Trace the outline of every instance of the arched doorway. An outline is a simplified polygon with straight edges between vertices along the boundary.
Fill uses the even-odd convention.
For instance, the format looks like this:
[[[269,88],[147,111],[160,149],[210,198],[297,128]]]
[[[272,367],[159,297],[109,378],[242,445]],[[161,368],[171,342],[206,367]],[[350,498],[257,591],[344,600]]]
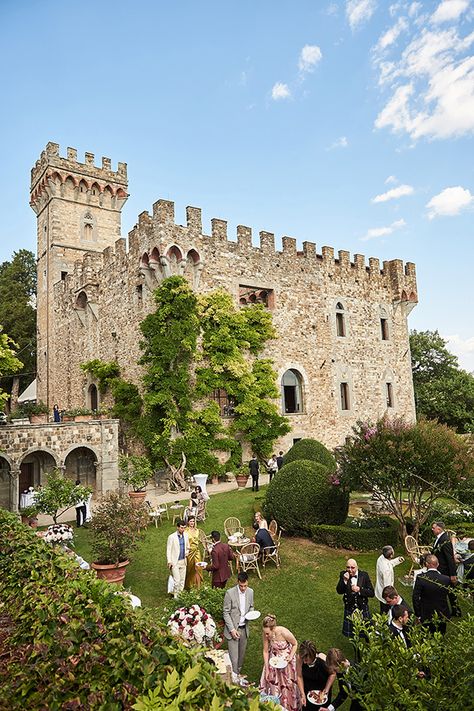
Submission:
[[[57,463],[53,456],[48,452],[42,450],[38,450],[27,454],[22,461],[20,465],[19,486],[19,495],[28,491],[29,487],[37,488],[41,484],[45,484],[45,473],[50,471],[57,467]]]
[[[5,458],[0,455],[0,506],[8,510],[10,509],[10,501],[11,481],[10,470],[11,470],[9,462]]]
[[[302,384],[303,380],[301,375],[296,369],[289,369],[284,374],[282,380],[282,405],[284,414],[302,412],[303,408],[303,399]]]
[[[94,452],[87,447],[80,446],[72,450],[67,456],[65,460],[65,476],[75,481],[79,479],[82,485],[89,486],[96,490],[96,468],[97,458]]]

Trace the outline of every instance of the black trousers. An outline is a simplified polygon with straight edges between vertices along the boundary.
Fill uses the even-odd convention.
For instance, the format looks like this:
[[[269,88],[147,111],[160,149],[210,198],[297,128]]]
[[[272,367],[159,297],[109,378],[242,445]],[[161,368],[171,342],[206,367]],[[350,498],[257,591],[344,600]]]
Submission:
[[[258,492],[259,490],[259,483],[258,485],[259,480],[259,476],[258,474],[256,475],[252,475],[252,490]]]
[[[79,527],[85,523],[86,517],[86,510],[87,510],[85,505],[81,505],[83,506],[76,506],[76,526]]]

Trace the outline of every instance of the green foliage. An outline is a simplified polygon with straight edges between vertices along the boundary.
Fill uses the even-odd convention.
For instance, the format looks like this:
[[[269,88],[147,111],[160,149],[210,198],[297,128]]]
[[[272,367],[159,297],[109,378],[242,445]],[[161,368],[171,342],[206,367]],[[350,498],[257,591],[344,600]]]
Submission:
[[[14,350],[16,343],[5,333],[3,333],[3,329],[0,324],[0,379],[4,376],[18,372],[22,367],[22,363],[16,356]],[[9,395],[0,388],[0,407],[8,400]]]
[[[342,523],[347,516],[349,496],[339,485],[332,484],[330,475],[326,467],[321,464],[307,460],[297,460],[283,467],[274,477],[272,481],[268,486],[264,509],[267,517],[275,518],[280,526],[289,533],[308,535],[313,524],[328,523],[335,524]]]
[[[135,455],[125,456],[121,455],[119,458],[119,466],[121,473],[119,479],[128,486],[131,486],[134,492],[144,491],[148,483],[154,477],[154,472],[149,459],[145,456],[139,456]]]
[[[194,588],[190,590],[183,590],[177,597],[170,600],[166,607],[167,620],[175,610],[181,607],[190,607],[195,604],[205,609],[208,614],[210,614],[216,623],[223,618],[223,605],[225,589],[213,588],[207,585],[203,585],[199,588]]]
[[[78,407],[63,411],[63,416],[71,417],[82,416],[91,416],[97,414],[93,410],[83,407]]]
[[[27,402],[20,405],[17,409],[10,413],[10,419],[17,419],[26,418],[32,415],[47,414],[48,410],[47,406],[41,401],[37,402]]]
[[[52,516],[54,523],[57,523],[57,518],[66,511],[74,506],[80,501],[87,499],[92,492],[91,488],[80,485],[76,485],[71,479],[65,478],[59,470],[55,469],[46,474],[46,484],[41,487],[35,494],[35,505],[39,513],[47,514]]]
[[[313,461],[321,464],[326,467],[330,471],[335,471],[336,467],[336,460],[329,450],[320,442],[314,439],[307,438],[297,441],[284,456],[284,465],[288,464],[296,460],[303,459]]]
[[[135,428],[139,425],[142,411],[143,402],[137,386],[123,379],[117,378],[111,382],[111,389],[114,400],[114,405],[111,412],[112,416],[119,419],[130,427]]]
[[[338,451],[337,456],[341,474],[353,490],[372,490],[373,498],[381,502],[386,510],[391,512],[400,523],[402,536],[406,536],[406,523],[412,521],[414,528],[413,535],[417,537],[420,526],[428,519],[434,501],[442,493],[454,490],[461,477],[469,476],[474,468],[474,459],[467,442],[446,426],[433,421],[421,420],[415,424],[409,424],[400,419],[383,418],[374,425],[360,422],[353,428],[354,434],[348,443]]]
[[[105,362],[98,359],[94,359],[80,365],[83,371],[89,374],[98,381],[100,393],[103,393],[120,374],[120,369],[118,363],[115,361],[109,362]]]
[[[14,516],[0,509],[0,597],[8,624],[3,627],[0,673],[0,707],[14,711],[22,709],[93,709],[97,711],[118,711],[129,709],[141,697],[153,692],[151,704],[140,708],[169,709],[182,691],[190,697],[180,697],[180,709],[222,709],[226,705],[236,711],[259,711],[269,707],[259,704],[256,692],[247,692],[236,686],[228,687],[214,674],[212,665],[203,659],[200,648],[188,649],[142,611],[132,611],[125,598],[117,594],[114,586],[97,580],[93,574],[82,570],[64,553],[45,544],[30,530],[20,524]]]
[[[358,639],[357,644],[361,656],[360,665],[349,670],[349,680],[362,707],[367,711],[378,711],[382,709],[396,709],[400,711],[423,711],[428,708],[443,711],[451,709],[469,709],[473,708],[472,693],[472,680],[474,676],[474,619],[472,602],[465,601],[469,613],[454,623],[449,623],[449,633],[444,636],[427,634],[422,625],[412,625],[410,629],[411,648],[407,648],[391,635],[384,616],[377,616],[369,625],[356,621],[356,631],[364,630],[368,638],[368,643]],[[421,678],[419,672],[424,672]]]
[[[351,523],[336,526],[330,525],[315,525],[311,526],[311,536],[316,543],[326,545],[333,548],[343,548],[349,550],[368,551],[375,550],[379,550],[385,545],[391,545],[395,548],[398,543],[398,533],[396,521],[383,517],[378,517],[379,525],[371,527],[360,527]]]
[[[21,357],[22,364],[19,369],[9,367],[3,371],[0,362],[0,379],[4,375],[12,375],[18,372],[26,374],[20,380],[20,388],[26,387],[32,380],[36,371],[36,262],[35,255],[29,250],[22,249],[13,253],[12,260],[0,263],[0,325],[16,344]],[[1,381],[0,386],[9,391],[13,380],[9,378]],[[2,345],[0,341],[0,353]]]
[[[94,514],[89,525],[92,536],[91,546],[94,556],[94,562],[102,564],[112,564],[128,560],[132,552],[137,549],[139,541],[142,536],[149,522],[148,512],[144,502],[133,502],[129,496],[110,491],[102,499],[99,504],[94,510]]]
[[[421,332],[413,331],[410,336],[413,378],[417,413],[429,419],[435,419],[454,428],[460,433],[469,432],[474,432],[474,377],[469,373],[459,368],[457,358],[447,350],[445,340],[439,335],[438,331],[427,331]]]
[[[461,501],[465,505],[470,506],[474,506],[474,473],[473,475],[463,478],[459,482],[456,493],[456,498]]]

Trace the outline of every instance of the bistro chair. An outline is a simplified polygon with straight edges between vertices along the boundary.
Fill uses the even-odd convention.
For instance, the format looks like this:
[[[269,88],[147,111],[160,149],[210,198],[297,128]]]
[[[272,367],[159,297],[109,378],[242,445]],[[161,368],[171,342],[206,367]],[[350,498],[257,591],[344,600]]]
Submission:
[[[264,568],[267,562],[274,562],[277,568],[280,568],[281,562],[279,552],[281,541],[281,530],[280,532],[274,546],[264,547],[261,552],[262,558],[262,564]]]
[[[273,539],[277,535],[278,527],[276,520],[272,519],[269,524],[268,529]]]
[[[239,519],[235,517],[228,517],[224,522],[224,529],[225,533],[228,538],[238,532],[244,533],[244,528],[243,528]]]
[[[212,548],[212,541],[211,537],[206,534],[202,529],[198,528],[199,543],[201,547],[203,555],[203,561],[210,561],[211,557],[210,552]]]
[[[431,546],[420,546],[414,537],[408,534],[405,538],[405,547],[408,555],[412,562],[408,577],[411,576],[415,567],[416,566],[420,567],[420,556],[428,554],[431,550]]]
[[[243,546],[237,554],[237,557],[240,570],[247,572],[250,570],[256,570],[259,577],[262,580],[258,562],[260,547],[257,543],[250,543]]]

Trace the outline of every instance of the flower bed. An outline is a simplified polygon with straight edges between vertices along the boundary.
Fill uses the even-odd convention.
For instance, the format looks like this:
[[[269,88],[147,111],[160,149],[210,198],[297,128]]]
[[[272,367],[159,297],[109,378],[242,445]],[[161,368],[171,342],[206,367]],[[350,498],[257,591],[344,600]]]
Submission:
[[[207,613],[205,609],[195,604],[188,608],[184,607],[178,608],[171,616],[168,621],[168,626],[171,632],[174,636],[181,637],[185,643],[209,646],[215,641],[217,632],[216,625],[212,617]]]
[[[73,537],[73,530],[71,526],[67,524],[54,524],[49,526],[43,538],[44,541],[51,544],[60,543],[67,543],[71,544]]]

